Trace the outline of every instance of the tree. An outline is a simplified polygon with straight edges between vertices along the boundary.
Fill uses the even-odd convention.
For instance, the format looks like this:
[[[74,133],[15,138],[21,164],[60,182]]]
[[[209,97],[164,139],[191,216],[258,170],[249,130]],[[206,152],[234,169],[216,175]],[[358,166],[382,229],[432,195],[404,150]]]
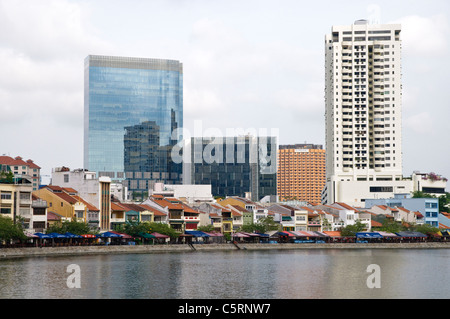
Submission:
[[[0,240],[10,241],[11,240],[24,240],[27,238],[23,232],[22,228],[20,223],[15,224],[11,218],[3,216],[0,215]]]
[[[385,231],[391,233],[396,233],[403,230],[406,230],[406,227],[402,224],[397,222],[390,218],[384,218],[382,225],[380,228],[381,231]]]
[[[210,232],[214,231],[214,229],[213,225],[207,225],[205,226],[200,226],[196,229],[199,231],[206,232]]]
[[[267,231],[278,230],[279,230],[280,226],[279,224],[275,222],[272,216],[270,216],[259,219],[257,223],[247,224],[249,225],[243,225],[241,228],[242,231],[246,232],[250,232],[266,233]]]
[[[365,224],[361,223],[358,219],[355,224],[346,226],[341,228],[341,235],[344,236],[355,236],[356,234],[357,233],[362,231],[366,228]]]
[[[49,233],[56,233],[63,234],[67,232],[72,233],[78,235],[86,234],[91,232],[91,230],[88,224],[83,222],[73,221],[69,221],[67,220],[62,222],[56,223],[48,227],[46,232]]]
[[[427,235],[430,236],[439,232],[439,228],[433,227],[432,225],[428,224],[424,223],[426,224],[417,225],[413,227],[413,230]]]
[[[126,223],[121,225],[114,228],[115,231],[127,234],[131,236],[135,237],[140,233],[146,233],[150,232],[150,224],[147,222],[141,222],[127,221]]]
[[[179,237],[180,233],[179,233],[174,229],[170,227],[170,225],[164,223],[160,223],[152,222],[153,223],[149,223],[149,227],[150,231],[148,232],[155,232],[166,235],[170,236],[171,238],[175,238]]]
[[[11,171],[0,171],[0,183],[12,184],[13,183],[14,175]]]

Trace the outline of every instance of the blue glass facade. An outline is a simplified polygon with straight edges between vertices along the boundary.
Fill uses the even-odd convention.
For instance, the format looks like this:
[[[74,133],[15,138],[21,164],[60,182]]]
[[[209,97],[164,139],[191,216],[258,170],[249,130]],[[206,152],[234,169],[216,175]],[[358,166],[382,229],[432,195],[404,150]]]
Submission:
[[[160,181],[167,183],[181,183],[181,168],[170,161],[170,148],[180,140],[172,140],[172,130],[183,127],[183,72],[181,62],[170,60],[101,56],[90,56],[85,59],[85,76],[84,151],[84,168],[118,180],[126,179],[130,190],[148,190],[150,183]]]

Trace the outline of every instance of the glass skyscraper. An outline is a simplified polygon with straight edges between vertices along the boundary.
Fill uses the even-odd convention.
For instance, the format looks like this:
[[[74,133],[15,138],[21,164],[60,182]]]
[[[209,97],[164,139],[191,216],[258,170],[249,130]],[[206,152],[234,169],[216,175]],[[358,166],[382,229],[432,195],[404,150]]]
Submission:
[[[175,184],[181,183],[181,164],[172,163],[169,150],[183,138],[174,133],[175,139],[171,139],[174,129],[183,127],[183,67],[180,61],[157,59],[89,55],[85,60],[84,129],[84,168],[96,172],[100,176],[107,176],[115,180],[124,181],[131,191],[147,191],[154,181]]]
[[[246,197],[249,192],[252,201],[258,201],[265,196],[276,195],[277,191],[276,185],[277,181],[277,136],[271,136],[256,137],[252,136],[238,136],[228,137],[193,137],[185,142],[185,148],[183,168],[184,175],[183,184],[211,184],[212,195],[221,197],[232,196]]]

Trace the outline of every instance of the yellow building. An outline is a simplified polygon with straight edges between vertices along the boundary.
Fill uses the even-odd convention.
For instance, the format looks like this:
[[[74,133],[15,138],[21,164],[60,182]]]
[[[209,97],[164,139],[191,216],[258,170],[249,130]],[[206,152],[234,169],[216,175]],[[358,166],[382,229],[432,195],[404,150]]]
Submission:
[[[48,211],[56,214],[61,216],[62,220],[66,220],[83,222],[87,222],[87,212],[88,206],[82,201],[71,195],[76,195],[76,191],[72,189],[49,185],[32,193],[38,197],[46,201],[48,205]]]
[[[15,211],[15,207],[14,206],[16,193],[15,190],[15,185],[13,184],[0,184],[0,212],[1,216],[8,217],[9,217],[14,220]]]

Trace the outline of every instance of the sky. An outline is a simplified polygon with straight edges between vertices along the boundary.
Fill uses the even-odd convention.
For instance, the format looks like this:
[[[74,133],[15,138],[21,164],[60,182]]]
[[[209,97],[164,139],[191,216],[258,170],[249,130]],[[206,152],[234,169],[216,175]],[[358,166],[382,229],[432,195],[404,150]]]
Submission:
[[[55,167],[83,168],[84,58],[90,54],[169,59],[183,62],[184,100],[184,126],[187,131],[207,133],[210,129],[221,132],[241,129],[278,134],[280,144],[309,143],[325,145],[324,60],[324,38],[333,25],[349,25],[362,18],[372,23],[402,23],[402,68],[403,82],[402,127],[403,175],[410,176],[413,171],[434,172],[450,179],[449,150],[450,91],[448,82],[450,71],[450,0],[416,1],[378,1],[220,0],[19,0],[0,0],[0,155],[18,156],[32,160],[41,167],[44,184]]]

